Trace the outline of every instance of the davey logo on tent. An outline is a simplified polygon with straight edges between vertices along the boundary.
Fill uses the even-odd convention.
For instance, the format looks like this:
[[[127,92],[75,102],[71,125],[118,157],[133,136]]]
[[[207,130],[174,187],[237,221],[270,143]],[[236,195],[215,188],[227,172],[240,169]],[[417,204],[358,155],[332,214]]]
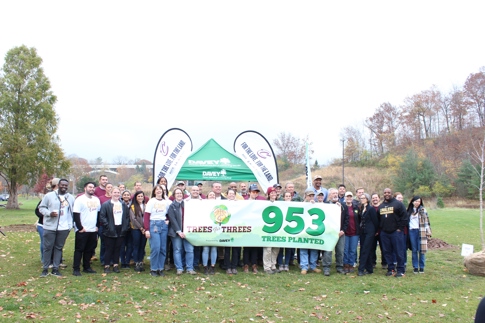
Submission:
[[[189,165],[198,165],[202,166],[209,165],[217,165],[221,164],[223,165],[227,165],[231,164],[231,161],[227,158],[222,158],[219,160],[188,160]]]

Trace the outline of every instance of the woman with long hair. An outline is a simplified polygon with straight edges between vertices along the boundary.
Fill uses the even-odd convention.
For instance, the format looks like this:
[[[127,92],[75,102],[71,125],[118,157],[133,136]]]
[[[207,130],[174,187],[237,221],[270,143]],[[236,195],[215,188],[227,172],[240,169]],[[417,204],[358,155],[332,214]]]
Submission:
[[[263,247],[263,262],[264,272],[267,274],[272,274],[281,272],[276,268],[277,260],[280,249],[279,247]],[[267,190],[267,200],[273,203],[277,200],[277,193],[275,187],[269,187]]]
[[[170,223],[169,232],[168,234],[171,238],[173,246],[174,258],[176,269],[176,274],[180,276],[183,272],[183,267],[182,250],[185,250],[185,256],[186,272],[189,274],[194,275],[198,274],[194,271],[193,264],[193,245],[186,239],[183,226],[184,210],[184,193],[181,188],[176,188],[173,192],[174,200],[170,205],[167,213]]]
[[[121,249],[120,258],[121,256],[121,269],[130,269],[130,262],[132,258],[133,248],[133,243],[131,231],[131,225],[130,225],[128,233],[125,235]],[[127,205],[129,210],[132,202],[131,195],[130,191],[126,190],[121,190],[120,187],[121,195],[121,202]]]
[[[375,243],[378,227],[378,222],[377,213],[374,207],[370,205],[371,199],[370,194],[364,193],[360,197],[360,253],[358,271],[358,275],[362,276],[366,274],[373,274],[373,265],[374,265],[372,256],[375,252],[376,247]]]
[[[424,273],[425,261],[426,259],[425,254],[427,251],[427,239],[431,237],[431,229],[428,214],[424,206],[424,204],[420,196],[414,196],[411,200],[408,206],[407,211],[409,218],[409,235],[412,251],[412,262],[414,274],[420,273]]]
[[[123,240],[129,229],[129,210],[125,203],[120,202],[120,197],[121,193],[118,187],[114,187],[111,192],[111,199],[102,204],[100,212],[100,224],[103,228],[103,232],[105,243],[105,251],[104,258],[105,262],[104,267],[104,273],[110,273],[110,263],[113,263],[113,272],[118,273],[120,272],[119,267],[120,253]]]
[[[135,266],[134,270],[138,272],[144,271],[143,258],[144,260],[145,249],[147,240],[145,236],[144,220],[145,204],[145,196],[143,191],[138,191],[134,194],[130,208],[131,233],[133,242],[133,252],[132,256],[135,263]]]
[[[161,276],[165,276],[164,271],[164,267],[166,255],[166,246],[168,230],[168,226],[167,213],[168,209],[171,204],[170,200],[166,199],[165,191],[161,185],[156,185],[152,191],[152,197],[148,202],[145,209],[144,220],[145,237],[147,238],[150,243],[150,275],[154,277]]]

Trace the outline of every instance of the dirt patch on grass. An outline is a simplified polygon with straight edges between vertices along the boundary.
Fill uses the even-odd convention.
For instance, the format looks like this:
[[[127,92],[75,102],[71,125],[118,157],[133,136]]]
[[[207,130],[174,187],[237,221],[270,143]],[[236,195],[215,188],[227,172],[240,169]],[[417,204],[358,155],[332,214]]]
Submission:
[[[0,230],[1,230],[6,233],[9,232],[35,232],[37,231],[36,226],[35,224],[13,224],[15,225],[4,226],[6,227],[1,227]]]
[[[430,238],[429,240],[428,238],[427,245],[428,249],[449,249],[454,248],[454,246],[449,244],[444,241],[440,239],[434,238]]]

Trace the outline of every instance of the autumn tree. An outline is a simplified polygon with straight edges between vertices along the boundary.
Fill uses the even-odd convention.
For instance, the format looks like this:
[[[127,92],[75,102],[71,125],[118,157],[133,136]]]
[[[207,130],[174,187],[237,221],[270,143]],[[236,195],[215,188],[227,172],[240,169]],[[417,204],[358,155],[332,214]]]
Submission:
[[[308,135],[304,138],[299,138],[294,136],[290,133],[280,132],[277,136],[273,141],[274,146],[275,145],[277,154],[277,158],[285,160],[290,164],[299,164],[306,165],[305,155],[306,157],[306,147],[307,143],[311,148],[312,143],[310,140]],[[310,156],[314,153],[313,149],[309,148],[309,154]]]
[[[392,149],[396,144],[396,133],[399,127],[400,115],[400,110],[388,102],[380,105],[372,116],[366,119],[364,124],[369,130],[371,134],[370,144],[371,142],[371,149],[375,147],[374,151],[380,156]]]
[[[5,57],[5,62],[0,73],[0,175],[6,180],[10,197],[6,207],[12,209],[18,209],[18,188],[24,184],[28,184],[31,179],[37,179],[43,173],[51,174],[62,173],[68,169],[69,165],[59,144],[59,139],[56,134],[58,123],[58,118],[54,109],[57,98],[51,91],[50,83],[41,66],[42,60],[37,54],[36,49],[21,46],[9,50]]]
[[[475,111],[477,118],[478,122],[477,123],[479,127],[485,127],[485,66],[477,73],[470,74],[466,81],[464,85],[464,93],[465,99],[471,109]]]

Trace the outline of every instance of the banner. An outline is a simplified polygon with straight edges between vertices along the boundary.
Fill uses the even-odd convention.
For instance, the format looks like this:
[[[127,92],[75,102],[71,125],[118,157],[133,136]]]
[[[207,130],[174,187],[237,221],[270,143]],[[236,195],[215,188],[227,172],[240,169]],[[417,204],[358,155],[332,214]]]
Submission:
[[[223,246],[228,247],[232,246],[251,247],[278,247],[312,249],[332,251],[339,239],[341,210],[339,206],[332,204],[276,201],[277,202],[262,201],[196,200],[187,200],[184,206],[184,232],[188,241],[195,246]]]
[[[155,151],[153,165],[153,181],[154,185],[160,177],[165,177],[167,180],[167,189],[170,189],[176,178],[176,177],[185,161],[192,151],[192,141],[186,132],[177,128],[171,128],[164,133],[159,140]]]
[[[265,193],[268,188],[279,182],[278,179],[278,172],[276,158],[271,146],[265,138],[259,133],[255,131],[250,130],[243,132],[237,136],[234,142],[234,151],[252,171],[256,177],[258,182],[262,188]]]

